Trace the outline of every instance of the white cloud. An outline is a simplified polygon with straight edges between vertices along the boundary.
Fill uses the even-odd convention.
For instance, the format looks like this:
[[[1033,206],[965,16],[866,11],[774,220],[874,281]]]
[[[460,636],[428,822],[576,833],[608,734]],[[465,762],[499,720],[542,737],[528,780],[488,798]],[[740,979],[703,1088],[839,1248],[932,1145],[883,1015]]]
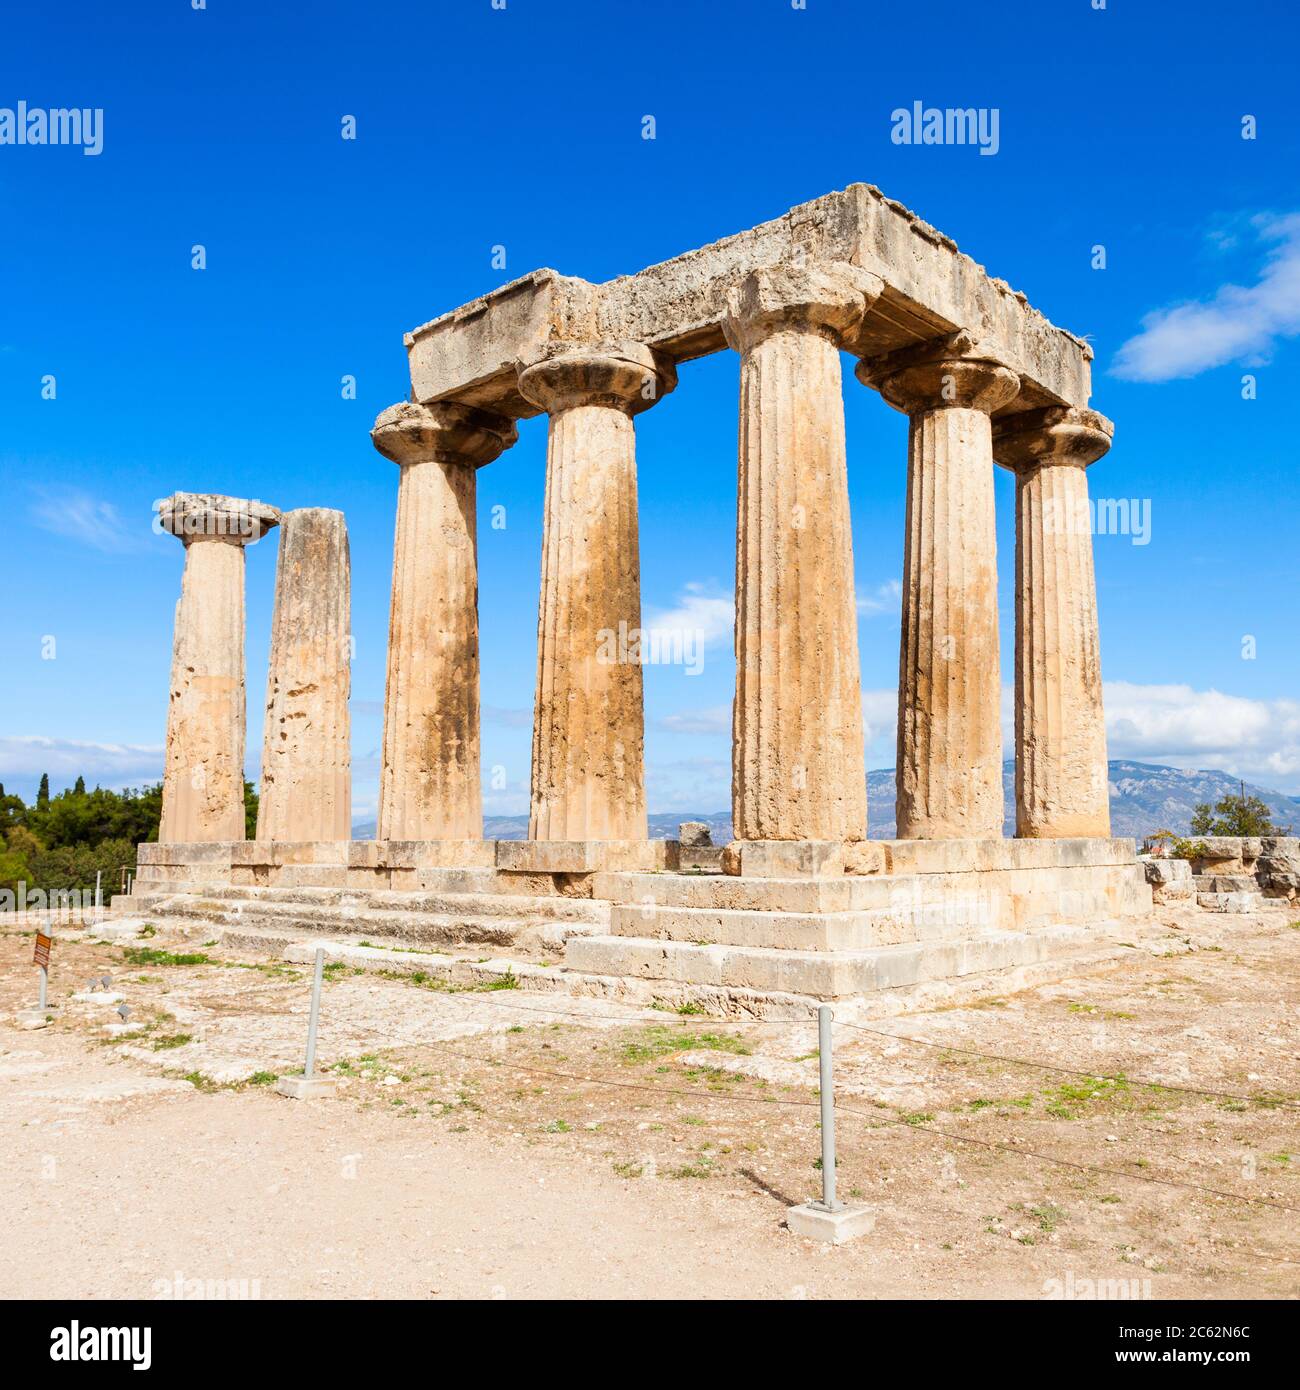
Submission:
[[[114,787],[162,780],[164,751],[161,745],[135,745],[86,742],[36,736],[0,736],[0,781],[35,778],[48,771],[54,791],[73,783],[78,776],[84,776],[90,786],[97,782]]]
[[[1200,692],[1187,685],[1139,685],[1126,682],[1107,682],[1104,691],[1110,757],[1162,763],[1181,768],[1221,769],[1288,793],[1300,790],[1300,702],[1287,699],[1264,700],[1228,695],[1213,689]]]
[[[671,635],[686,633],[698,634],[695,640],[703,647],[732,642],[734,625],[734,602],[732,597],[718,592],[716,586],[699,582],[685,583],[673,607],[665,610],[651,609],[642,624],[643,630]]]
[[[1262,214],[1250,220],[1260,240],[1270,246],[1259,280],[1253,285],[1225,284],[1210,301],[1183,303],[1146,314],[1141,331],[1121,346],[1111,371],[1119,377],[1140,381],[1161,381],[1189,377],[1207,369],[1235,361],[1254,366],[1266,360],[1276,341],[1300,333],[1300,212],[1282,217]]]
[[[104,553],[117,554],[140,549],[151,533],[151,523],[128,523],[113,502],[96,498],[74,488],[41,487],[35,489],[36,499],[30,510],[31,519],[41,529],[79,542]]]
[[[888,612],[898,612],[900,605],[902,588],[900,579],[892,579],[880,584],[870,591],[858,591],[856,598],[856,606],[859,617],[869,617]]]
[[[657,721],[658,727],[676,733],[716,735],[721,734],[730,734],[732,726],[732,710],[729,703],[667,715]]]

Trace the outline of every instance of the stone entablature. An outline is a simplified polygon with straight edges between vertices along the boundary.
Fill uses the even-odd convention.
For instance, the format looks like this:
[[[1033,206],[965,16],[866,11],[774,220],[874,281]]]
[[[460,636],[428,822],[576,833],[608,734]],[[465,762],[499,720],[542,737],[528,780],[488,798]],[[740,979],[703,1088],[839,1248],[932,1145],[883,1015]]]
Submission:
[[[860,356],[875,356],[963,329],[973,331],[1021,381],[1021,397],[1006,412],[1056,404],[1084,406],[1089,398],[1091,349],[1082,340],[1050,323],[1019,293],[958,250],[954,242],[871,185],[855,184],[796,207],[777,219],[601,285],[543,268],[411,330],[406,336],[414,400],[425,402],[452,398],[518,418],[535,414],[539,408],[519,395],[516,365],[552,341],[638,341],[680,363],[724,349],[723,323],[729,291],[750,272],[770,266],[828,262],[855,266],[879,278],[882,290],[851,348]]]

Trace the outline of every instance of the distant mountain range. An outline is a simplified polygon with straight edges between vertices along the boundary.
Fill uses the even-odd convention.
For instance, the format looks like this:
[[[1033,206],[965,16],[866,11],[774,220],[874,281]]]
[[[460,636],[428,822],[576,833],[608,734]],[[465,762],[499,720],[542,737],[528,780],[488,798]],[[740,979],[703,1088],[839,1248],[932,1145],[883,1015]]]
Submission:
[[[1195,806],[1203,801],[1212,805],[1226,795],[1239,793],[1239,779],[1219,771],[1194,771],[1114,759],[1109,764],[1112,830],[1115,835],[1139,838],[1161,828],[1187,834]],[[896,829],[894,817],[895,780],[893,768],[868,772],[869,833],[872,838],[893,838]],[[662,813],[649,815],[650,835],[655,838],[675,838],[680,822],[694,820],[709,823],[715,844],[726,844],[732,836],[730,811],[707,813]],[[1265,802],[1278,829],[1300,828],[1300,799],[1249,783],[1244,790]],[[524,839],[527,833],[527,816],[486,818],[485,833],[487,838]],[[1004,763],[1005,834],[1015,834],[1013,762]],[[354,823],[353,836],[362,839],[374,837],[375,822]]]

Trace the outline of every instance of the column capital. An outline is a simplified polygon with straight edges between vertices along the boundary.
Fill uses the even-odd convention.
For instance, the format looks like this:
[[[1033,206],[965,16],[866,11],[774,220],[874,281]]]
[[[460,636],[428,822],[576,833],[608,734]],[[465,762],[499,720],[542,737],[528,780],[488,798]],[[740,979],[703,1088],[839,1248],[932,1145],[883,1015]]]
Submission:
[[[212,540],[241,546],[254,543],[280,522],[281,512],[277,508],[260,502],[213,494],[176,493],[156,505],[161,529],[171,534],[188,546],[197,541]]]
[[[721,325],[729,347],[740,353],[774,333],[782,330],[818,333],[832,341],[839,348],[845,347],[857,332],[866,313],[884,289],[882,279],[864,269],[841,262],[816,262],[800,267],[780,264],[753,270],[727,292],[726,306]]]
[[[480,467],[490,463],[517,441],[515,423],[507,417],[452,401],[421,404],[407,401],[393,405],[380,413],[371,432],[372,444],[382,455],[401,466],[430,461],[464,464]]]
[[[1049,406],[1002,417],[993,424],[993,452],[995,462],[1014,471],[1026,470],[1045,465],[1089,466],[1109,450],[1114,434],[1114,423],[1099,412],[1085,408]]]
[[[524,398],[552,416],[577,406],[595,405],[616,409],[629,416],[643,412],[676,387],[676,368],[670,360],[641,343],[577,343],[553,342],[519,364],[518,387]]]
[[[935,409],[954,408],[977,409],[989,414],[1010,401],[1019,393],[1020,385],[1018,374],[995,359],[988,347],[966,329],[877,357],[861,359],[855,373],[860,383],[875,388],[891,406],[909,415]]]

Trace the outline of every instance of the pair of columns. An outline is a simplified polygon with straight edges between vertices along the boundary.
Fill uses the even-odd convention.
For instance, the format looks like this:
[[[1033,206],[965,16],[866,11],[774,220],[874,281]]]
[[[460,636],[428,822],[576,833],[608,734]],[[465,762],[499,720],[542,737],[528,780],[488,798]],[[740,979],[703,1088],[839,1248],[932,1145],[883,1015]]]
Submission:
[[[1019,394],[1019,378],[963,333],[860,363],[856,375],[910,418],[899,691],[896,832],[899,839],[997,838],[1003,833],[1003,787],[993,462],[1016,471],[1016,834],[1026,837],[1107,836],[1109,831],[1108,786],[1086,468],[1110,446],[1111,424],[1095,412],[1061,408],[1028,411],[992,425],[992,414]],[[852,347],[883,286],[877,278],[847,264],[754,271],[729,297],[723,332],[741,358],[736,647],[737,687],[733,718],[733,820],[738,839],[853,841],[866,837],[865,768],[839,353]]]
[[[640,344],[557,347],[522,366],[519,392],[549,416],[529,837],[538,840],[646,840],[648,833],[644,786],[643,688],[640,660],[616,636],[640,629],[640,565],[633,417],[674,388],[675,370]],[[401,403],[380,414],[372,435],[376,448],[400,467],[384,732],[377,837],[382,840],[461,840],[482,838],[477,602],[476,473],[517,439],[512,420],[463,405]]]
[[[244,767],[246,708],[245,675],[245,549],[277,525],[281,528],[272,628],[257,839],[295,841],[347,840],[351,835],[349,698],[349,550],[342,512],[307,508],[285,513],[264,504],[215,495],[176,494],[160,504],[160,526],[185,543],[185,565],[176,616],[159,840],[168,843],[245,840]]]
[[[733,825],[738,839],[858,841],[866,836],[865,763],[839,351],[853,347],[883,284],[855,266],[816,264],[754,271],[729,294],[722,329],[741,359],[736,608],[737,687],[733,711]],[[555,840],[645,838],[642,684],[639,660],[610,660],[601,635],[640,628],[640,598],[633,418],[674,387],[673,368],[643,345],[557,345],[520,369],[519,392],[550,415],[529,838]],[[1017,375],[960,334],[859,364],[858,376],[910,417],[898,738],[899,838],[1000,837],[1003,814],[992,415],[1019,393]],[[379,839],[474,839],[482,836],[479,760],[475,471],[515,442],[513,421],[459,403],[399,404],[378,417],[374,445],[401,466],[378,835]],[[1106,835],[1110,825],[1085,467],[1109,447],[1110,425],[1094,412],[1063,408],[1019,414],[997,424],[996,460],[1017,471],[1017,833],[1026,836]]]

